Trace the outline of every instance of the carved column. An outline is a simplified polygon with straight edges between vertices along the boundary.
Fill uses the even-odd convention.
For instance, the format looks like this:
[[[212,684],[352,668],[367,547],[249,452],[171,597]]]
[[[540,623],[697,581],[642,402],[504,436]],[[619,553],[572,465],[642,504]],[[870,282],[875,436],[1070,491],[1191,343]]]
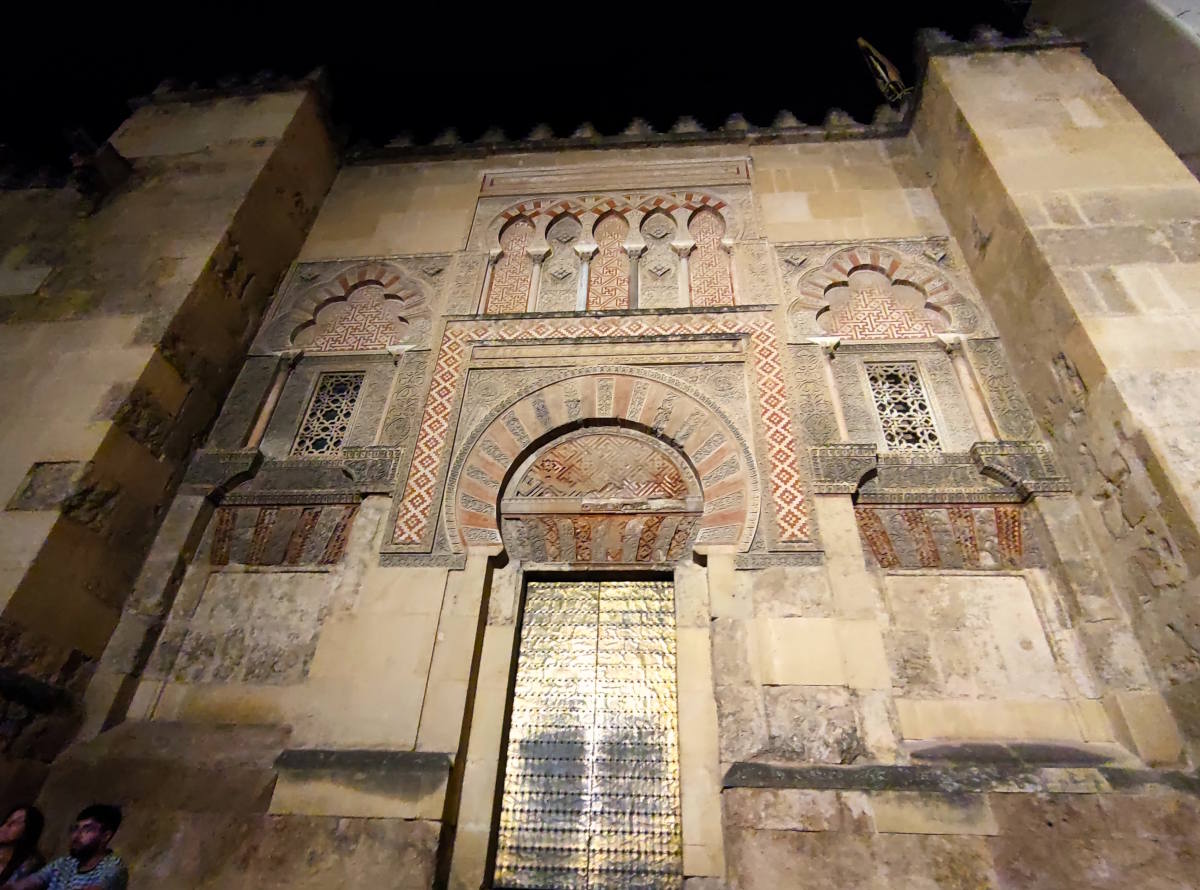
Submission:
[[[730,290],[733,297],[733,303],[735,306],[738,302],[737,296],[736,277],[734,247],[735,243],[732,238],[723,238],[721,241],[721,247],[726,253],[728,257],[728,271],[730,283]]]
[[[537,302],[542,274],[542,264],[550,252],[550,247],[543,242],[540,246],[527,248],[527,253],[532,258],[533,264],[526,307],[527,311],[537,311]]]
[[[640,259],[647,249],[647,245],[643,242],[628,242],[623,246],[629,257],[629,296],[628,307],[633,310],[639,307],[639,287],[640,275],[639,271]]]
[[[280,397],[293,369],[304,352],[301,348],[282,352],[265,399],[245,444],[245,448],[257,448],[261,442]]]
[[[573,248],[581,262],[579,274],[576,307],[576,311],[587,311],[590,260],[598,250],[598,246],[593,240],[584,243],[576,244]]]
[[[679,258],[678,280],[679,284],[681,305],[686,306],[691,305],[690,292],[690,278],[688,257],[696,245],[695,240],[684,240],[672,241],[670,246]]]
[[[964,351],[964,338],[960,335],[951,335],[941,334],[937,336],[949,356],[981,441],[996,440],[995,428],[989,416],[972,367]]]
[[[477,306],[477,313],[482,315],[486,310],[487,298],[489,294],[495,267],[505,251],[499,247],[494,247],[489,251],[486,269],[481,294]]]
[[[820,347],[822,371],[829,394],[840,442],[850,442],[850,437],[843,407],[832,366],[832,359],[840,343],[840,339],[835,337],[816,337],[809,340]]]

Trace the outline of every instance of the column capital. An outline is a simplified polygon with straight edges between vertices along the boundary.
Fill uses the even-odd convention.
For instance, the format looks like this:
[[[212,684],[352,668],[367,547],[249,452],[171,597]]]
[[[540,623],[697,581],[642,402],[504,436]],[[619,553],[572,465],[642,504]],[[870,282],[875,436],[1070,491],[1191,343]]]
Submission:
[[[729,254],[732,254],[735,244],[735,240],[732,238],[726,237],[721,239],[720,244],[721,248]]]
[[[670,242],[671,249],[682,259],[687,257],[696,247],[696,242],[693,240],[679,240]]]
[[[643,255],[647,249],[647,245],[643,242],[627,242],[622,246],[631,259],[636,259]]]
[[[582,261],[589,261],[598,252],[598,245],[594,242],[576,243],[572,248]]]
[[[303,348],[293,348],[282,350],[279,354],[283,362],[289,369],[294,367],[303,356],[305,351]]]
[[[412,344],[394,344],[386,347],[386,351],[393,359],[393,363],[398,365],[404,354],[412,348]]]
[[[535,264],[541,264],[550,253],[552,249],[547,245],[541,245],[527,248],[526,252],[532,259]]]
[[[810,342],[820,347],[827,357],[832,358],[840,344],[840,337],[812,337]]]
[[[964,344],[964,337],[959,334],[935,334],[936,338],[940,341],[947,354],[953,355],[962,351]]]
[[[504,254],[503,248],[499,247],[492,247],[488,253],[488,265],[495,265]]]

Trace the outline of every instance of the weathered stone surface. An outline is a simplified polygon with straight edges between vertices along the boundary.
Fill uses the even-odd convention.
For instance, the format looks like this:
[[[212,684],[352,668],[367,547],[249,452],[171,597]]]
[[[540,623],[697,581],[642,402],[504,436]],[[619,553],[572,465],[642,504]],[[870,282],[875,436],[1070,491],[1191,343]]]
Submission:
[[[766,714],[761,686],[717,686],[715,690],[719,725],[720,760],[724,763],[753,758],[762,752],[768,742]]]
[[[809,687],[781,686],[764,689],[769,756],[786,761],[799,762],[852,764],[866,753],[852,693],[843,687]]]
[[[58,508],[74,495],[83,479],[90,470],[89,464],[77,461],[38,462],[32,466],[6,508],[10,510],[46,510]]]
[[[164,888],[223,888],[242,890],[264,887],[323,888],[348,881],[414,890],[424,890],[432,885],[439,826],[436,822],[393,819],[356,819],[286,815],[231,816],[128,808],[116,846],[129,864],[133,882]]]
[[[728,831],[730,886],[742,890],[753,890],[783,887],[826,888],[862,887],[877,890],[900,887],[921,887],[976,890],[1001,887],[992,874],[990,854],[982,838],[899,835],[858,835],[830,832],[757,831],[740,829]]]
[[[721,795],[726,825],[739,828],[798,831],[871,831],[871,820],[866,796],[858,793],[815,790],[729,788]]]
[[[1118,888],[1131,886],[1172,888],[1193,886],[1200,848],[1194,830],[1195,799],[1171,796],[1079,795],[991,795],[991,802],[1001,833],[988,841],[1002,886],[1043,888],[1076,887]]]
[[[985,796],[969,794],[933,795],[916,792],[884,792],[870,796],[870,807],[873,814],[875,828],[879,833],[942,835],[995,835],[999,830]]]

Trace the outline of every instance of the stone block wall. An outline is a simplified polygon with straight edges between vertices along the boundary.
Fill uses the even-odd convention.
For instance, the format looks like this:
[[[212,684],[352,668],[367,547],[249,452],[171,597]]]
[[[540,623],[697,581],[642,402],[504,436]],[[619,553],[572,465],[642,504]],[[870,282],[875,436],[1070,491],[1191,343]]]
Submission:
[[[935,177],[934,190],[1013,358],[1017,375],[1081,498],[1078,511],[1055,511],[1050,524],[1058,539],[1091,542],[1065,551],[1073,618],[1081,623],[1096,664],[1119,663],[1124,645],[1106,637],[1112,613],[1095,591],[1108,589],[1128,614],[1152,668],[1154,678],[1189,740],[1200,734],[1196,605],[1197,523],[1195,310],[1200,238],[1200,184],[1118,92],[1077,49],[1059,49],[1023,54],[979,54],[933,60],[915,130]]]
[[[730,864],[729,887],[744,890],[779,887],[832,888],[851,886],[866,888],[922,887],[1000,890],[1004,888],[1118,888],[1128,886],[1186,887],[1194,880],[1196,796],[1152,785],[1121,794],[1087,787],[1084,770],[1047,769],[1036,778],[992,791],[877,790],[866,781],[853,790],[740,788],[727,790],[723,799]]]
[[[3,669],[18,703],[7,705],[5,747],[8,757],[49,761],[80,721],[81,695],[114,628],[130,588],[194,448],[210,424],[238,368],[277,280],[299,247],[333,175],[333,155],[315,94],[300,88],[293,92],[192,103],[160,101],[141,108],[112,136],[112,144],[132,163],[132,176],[92,214],[69,191],[7,192],[0,196],[0,279],[5,400],[3,487],[7,508],[0,514]],[[40,701],[56,701],[52,715],[40,714],[20,689],[40,689]],[[45,724],[63,722],[65,732]]]

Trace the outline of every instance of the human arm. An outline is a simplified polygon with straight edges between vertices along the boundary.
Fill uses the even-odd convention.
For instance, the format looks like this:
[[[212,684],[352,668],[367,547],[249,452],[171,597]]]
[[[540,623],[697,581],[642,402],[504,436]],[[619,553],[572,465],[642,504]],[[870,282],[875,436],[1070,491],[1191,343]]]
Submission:
[[[50,877],[47,867],[26,877],[5,884],[0,890],[45,890],[49,883]]]

